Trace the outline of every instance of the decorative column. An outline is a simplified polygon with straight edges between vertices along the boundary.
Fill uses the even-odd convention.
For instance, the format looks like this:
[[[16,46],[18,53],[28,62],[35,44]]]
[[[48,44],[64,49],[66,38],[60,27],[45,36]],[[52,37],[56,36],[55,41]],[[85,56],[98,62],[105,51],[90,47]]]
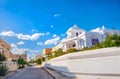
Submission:
[[[79,49],[82,49],[82,41],[83,40],[79,39]]]
[[[76,49],[80,49],[79,48],[78,40],[76,40],[75,39]]]
[[[65,43],[63,46],[63,50],[66,50],[67,49],[67,45]]]

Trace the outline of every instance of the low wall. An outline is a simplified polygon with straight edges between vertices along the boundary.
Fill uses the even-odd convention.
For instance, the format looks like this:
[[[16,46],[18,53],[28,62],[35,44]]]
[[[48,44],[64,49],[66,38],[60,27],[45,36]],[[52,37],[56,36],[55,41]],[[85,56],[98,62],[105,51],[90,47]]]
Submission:
[[[74,53],[61,56],[53,59],[45,63],[44,66],[50,68],[54,69],[69,77],[77,77],[81,79],[120,79],[120,48],[102,48],[104,49],[91,50],[82,52],[78,52]]]
[[[8,71],[16,71],[18,68],[18,64],[14,62],[8,62],[6,65],[8,69]]]

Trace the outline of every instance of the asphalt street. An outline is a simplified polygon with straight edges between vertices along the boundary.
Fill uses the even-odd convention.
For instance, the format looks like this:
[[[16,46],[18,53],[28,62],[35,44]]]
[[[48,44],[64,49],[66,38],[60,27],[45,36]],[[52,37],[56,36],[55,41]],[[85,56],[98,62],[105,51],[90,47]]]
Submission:
[[[4,79],[53,79],[48,73],[41,68],[39,67],[28,67],[26,68],[25,68],[22,70],[18,72],[13,75],[10,76]]]

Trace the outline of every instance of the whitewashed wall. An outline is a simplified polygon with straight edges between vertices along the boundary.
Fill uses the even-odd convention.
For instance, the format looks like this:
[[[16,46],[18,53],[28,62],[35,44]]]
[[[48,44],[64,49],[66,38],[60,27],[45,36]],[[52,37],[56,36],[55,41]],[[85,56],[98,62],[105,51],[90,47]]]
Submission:
[[[120,79],[120,48],[105,48],[103,49],[94,50],[75,53],[70,54],[58,57],[53,59],[49,61],[45,64],[43,65],[45,66],[59,71],[65,75],[66,75],[70,77],[79,77],[81,79]]]

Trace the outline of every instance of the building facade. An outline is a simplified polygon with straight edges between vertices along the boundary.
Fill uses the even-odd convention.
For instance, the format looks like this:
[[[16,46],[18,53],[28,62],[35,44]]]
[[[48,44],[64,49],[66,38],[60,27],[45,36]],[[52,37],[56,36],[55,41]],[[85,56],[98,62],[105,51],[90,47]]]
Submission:
[[[22,58],[27,61],[27,54],[14,54],[10,52],[10,48],[11,48],[9,44],[5,42],[1,37],[0,39],[0,53],[4,54],[6,58],[6,62],[7,61],[17,60],[18,58]]]
[[[35,57],[35,59],[41,59],[42,57],[42,55],[38,54],[36,54]]]
[[[42,55],[43,56],[48,55],[52,55],[52,48],[45,48],[44,50],[43,48]]]
[[[18,58],[21,58],[25,60],[26,62],[27,60],[27,54],[12,54],[12,60],[18,60]]]
[[[120,30],[108,29],[106,29],[103,25],[101,28],[97,28],[92,30],[88,32],[82,29],[81,29],[76,25],[72,26],[74,27],[69,28],[67,32],[66,31],[67,37],[61,41],[61,43],[56,46],[52,49],[54,51],[58,49],[59,48],[60,48],[64,51],[65,51],[70,48],[82,49],[86,47],[88,47],[88,48],[103,41],[108,34],[116,34],[120,35]]]
[[[0,53],[4,54],[6,58],[6,61],[11,61],[11,56],[10,49],[10,45],[6,43],[3,39],[0,38]]]

